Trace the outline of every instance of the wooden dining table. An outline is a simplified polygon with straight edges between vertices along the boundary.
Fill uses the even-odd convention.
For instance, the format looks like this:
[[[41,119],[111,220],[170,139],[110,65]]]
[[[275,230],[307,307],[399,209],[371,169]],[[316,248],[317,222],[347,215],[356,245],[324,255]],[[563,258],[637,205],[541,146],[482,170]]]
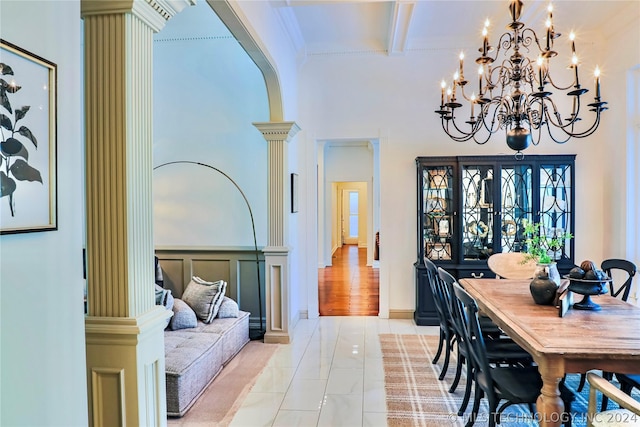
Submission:
[[[631,373],[640,373],[640,307],[607,295],[592,296],[591,300],[601,306],[599,311],[588,311],[571,308],[560,318],[558,308],[551,305],[539,305],[534,302],[529,290],[530,280],[486,279],[460,279],[460,283],[469,294],[474,297],[481,311],[488,316],[516,342],[530,353],[537,365],[543,381],[543,386],[536,404],[538,420],[541,426],[561,426],[560,414],[564,413],[564,404],[560,397],[559,384],[566,373],[583,373],[592,369],[599,369],[610,372]],[[582,295],[575,295],[576,302],[581,299]]]

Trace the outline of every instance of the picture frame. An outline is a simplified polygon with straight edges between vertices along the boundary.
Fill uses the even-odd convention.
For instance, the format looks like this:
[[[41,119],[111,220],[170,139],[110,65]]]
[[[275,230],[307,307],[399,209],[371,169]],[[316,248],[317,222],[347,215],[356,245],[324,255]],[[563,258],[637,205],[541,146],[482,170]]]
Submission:
[[[294,173],[291,173],[291,213],[297,213],[298,211],[298,174]]]
[[[442,212],[446,211],[447,204],[447,200],[445,198],[435,197],[428,197],[425,202],[425,212],[429,213],[432,212]]]
[[[427,243],[425,253],[429,259],[434,260],[451,260],[451,247],[450,243]]]
[[[429,189],[448,189],[447,169],[429,169]]]
[[[450,234],[450,226],[448,217],[444,217],[438,220],[438,235],[441,237],[448,237]]]
[[[0,38],[0,77],[4,81],[0,88],[0,120],[2,149],[0,153],[0,234],[22,233],[57,230],[57,68],[56,64],[5,40]]]

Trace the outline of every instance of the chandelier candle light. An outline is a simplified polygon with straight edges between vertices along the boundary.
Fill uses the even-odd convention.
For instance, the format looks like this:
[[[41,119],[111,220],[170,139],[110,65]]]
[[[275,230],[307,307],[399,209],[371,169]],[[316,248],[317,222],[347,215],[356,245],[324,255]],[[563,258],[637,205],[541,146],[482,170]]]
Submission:
[[[441,83],[441,99],[440,106],[436,113],[440,115],[443,129],[454,141],[467,141],[472,139],[478,144],[485,144],[493,134],[504,128],[506,132],[507,145],[516,152],[516,158],[523,158],[522,151],[531,144],[538,145],[544,128],[552,140],[557,143],[566,143],[571,137],[582,138],[592,135],[599,126],[601,112],[607,109],[606,104],[600,97],[600,69],[595,67],[595,101],[586,105],[596,115],[589,128],[578,130],[577,126],[581,119],[582,96],[590,90],[581,86],[579,78],[579,64],[575,43],[575,33],[570,33],[571,58],[567,66],[573,70],[573,82],[564,88],[553,80],[550,69],[551,59],[559,54],[554,50],[554,41],[561,36],[554,29],[552,18],[552,4],[548,8],[545,37],[541,40],[535,32],[519,20],[522,12],[522,1],[511,1],[509,7],[512,22],[507,26],[508,31],[502,34],[496,48],[490,45],[488,37],[489,19],[484,23],[482,47],[478,49],[481,55],[475,60],[478,65],[478,88],[469,95],[465,91],[465,86],[469,83],[464,77],[464,52],[459,54],[459,69],[455,71],[452,84],[448,86],[444,79]],[[553,88],[573,98],[571,113],[563,119],[552,96]],[[465,122],[467,126],[456,121],[456,113],[461,113],[463,105],[460,100],[470,103],[470,116]],[[521,50],[531,51],[537,48],[539,53],[535,59],[525,57]],[[460,89],[461,99],[456,98],[457,88]]]

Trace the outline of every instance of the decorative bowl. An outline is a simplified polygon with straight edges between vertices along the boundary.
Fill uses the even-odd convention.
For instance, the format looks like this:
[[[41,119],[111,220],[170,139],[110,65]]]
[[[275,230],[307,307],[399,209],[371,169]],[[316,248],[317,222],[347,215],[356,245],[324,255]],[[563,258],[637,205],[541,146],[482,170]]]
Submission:
[[[600,295],[608,292],[608,284],[612,279],[608,277],[601,279],[592,280],[573,278],[568,275],[564,275],[563,278],[570,280],[570,283],[568,289],[573,292],[584,296],[583,300],[574,304],[572,308],[580,310],[589,310],[596,311],[601,309],[601,307],[590,299],[590,295]]]

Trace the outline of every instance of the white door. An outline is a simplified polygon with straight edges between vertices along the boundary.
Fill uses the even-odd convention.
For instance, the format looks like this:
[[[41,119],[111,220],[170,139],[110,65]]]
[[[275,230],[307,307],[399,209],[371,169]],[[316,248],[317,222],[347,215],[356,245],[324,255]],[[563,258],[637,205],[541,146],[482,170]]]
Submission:
[[[342,214],[342,239],[344,244],[358,244],[359,240],[359,192],[356,190],[345,190],[343,191],[342,206],[343,204]]]

